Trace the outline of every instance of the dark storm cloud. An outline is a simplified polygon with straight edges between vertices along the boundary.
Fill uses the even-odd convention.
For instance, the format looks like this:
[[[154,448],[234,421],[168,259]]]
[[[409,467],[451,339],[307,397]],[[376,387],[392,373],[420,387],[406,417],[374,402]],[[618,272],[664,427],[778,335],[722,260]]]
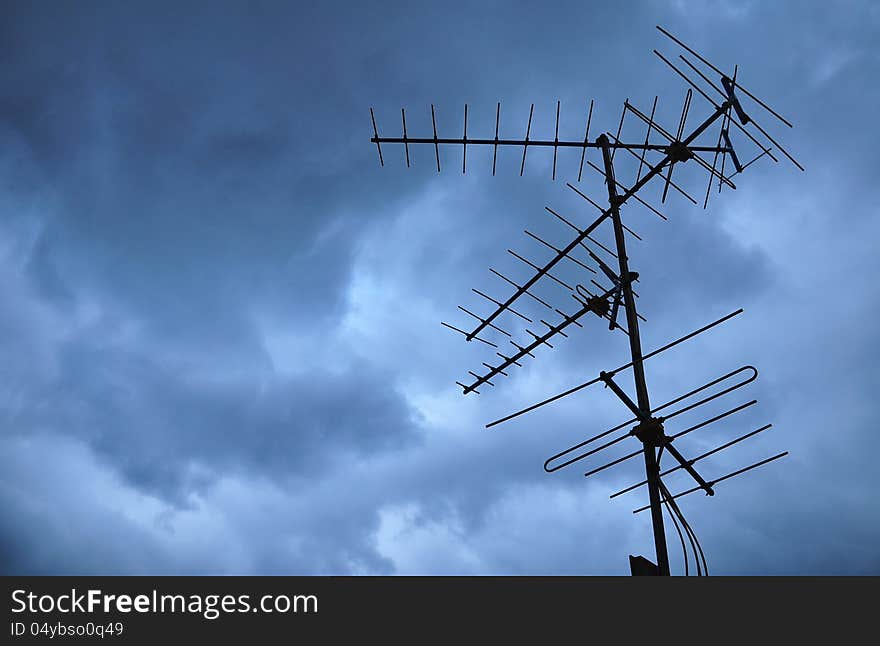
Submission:
[[[9,376],[7,440],[47,431],[82,442],[127,485],[175,505],[189,506],[192,496],[231,474],[285,481],[311,478],[347,459],[412,445],[419,422],[385,373],[332,352],[305,374],[276,375],[253,315],[284,317],[289,325],[327,330],[329,339],[343,303],[358,221],[333,226],[346,202],[334,188],[344,179],[336,157],[339,141],[331,133],[326,143],[310,122],[316,102],[327,102],[329,120],[342,110],[336,86],[321,89],[334,61],[309,62],[301,15],[287,16],[288,27],[266,38],[264,19],[247,24],[206,11],[183,20],[167,7],[120,13],[116,7],[57,7],[62,14],[22,15],[5,42],[6,80],[19,88],[5,97],[2,108],[5,136],[17,158],[12,165],[28,182],[11,185],[7,235],[13,248],[19,245],[18,222],[36,222],[28,247],[5,268],[26,301],[46,303],[49,333],[23,318],[21,301],[4,318],[18,347],[6,347],[11,358],[33,342],[34,352],[48,354],[46,370],[30,376],[24,364]],[[363,533],[358,514],[350,514],[349,525],[335,530],[338,540],[328,539],[329,527],[303,532],[329,551]],[[314,549],[314,570],[302,556],[287,567],[316,571],[338,571],[348,567],[335,556],[320,557]],[[88,571],[90,559],[74,560],[72,555],[89,547],[65,542],[68,555],[51,562],[55,570]],[[65,541],[37,514],[27,524],[39,527],[27,542]],[[51,570],[28,558],[15,535],[16,571]],[[39,192],[47,197],[39,212],[21,208]],[[314,165],[296,163],[308,147],[314,152]],[[121,559],[119,569],[146,569]],[[174,561],[156,558],[156,568]],[[364,388],[387,381],[387,388]]]
[[[766,443],[705,465],[713,475],[783,446],[793,451],[788,465],[725,489],[710,506],[696,500],[686,508],[720,572],[877,572],[877,511],[867,455],[855,448],[868,438],[875,377],[863,368],[878,349],[872,330],[880,298],[871,278],[877,212],[866,181],[876,160],[876,130],[852,138],[851,123],[870,123],[878,11],[856,2],[839,9],[733,3],[533,6],[504,3],[471,6],[226,4],[187,8],[93,3],[38,9],[22,2],[9,8],[0,33],[2,217],[4,419],[2,539],[6,572],[264,572],[287,573],[404,572],[623,572],[626,551],[651,554],[645,515],[631,518],[629,502],[608,504],[607,493],[639,475],[637,463],[586,484],[577,469],[548,478],[539,467],[548,454],[622,420],[619,408],[597,391],[488,432],[481,424],[623,362],[625,338],[610,341],[595,323],[482,399],[462,398],[448,385],[483,358],[439,326],[473,285],[495,294],[507,293],[485,270],[487,263],[522,279],[528,271],[503,254],[504,244],[543,258],[516,233],[525,227],[563,243],[571,233],[540,211],[546,203],[584,224],[592,216],[578,196],[549,181],[550,156],[530,152],[525,177],[517,178],[518,151],[500,156],[498,177],[489,177],[486,151],[470,151],[464,178],[458,151],[443,151],[444,174],[434,178],[431,150],[412,150],[414,168],[406,170],[401,150],[387,146],[382,170],[368,141],[370,105],[383,133],[396,133],[403,104],[411,133],[430,129],[430,103],[436,103],[440,130],[458,132],[463,102],[470,105],[470,129],[489,131],[496,100],[502,99],[502,132],[520,135],[532,100],[537,104],[533,132],[551,132],[556,99],[563,101],[562,135],[581,137],[584,107],[596,97],[594,123],[613,129],[624,96],[643,106],[660,93],[663,121],[674,123],[684,90],[650,57],[659,21],[719,61],[738,61],[751,86],[795,118],[799,129],[781,133],[810,170],[806,176],[776,165],[740,178],[738,191],[714,197],[707,213],[670,199],[668,224],[635,209],[626,218],[646,239],[629,248],[639,271],[648,349],[743,305],[745,320],[649,367],[657,402],[752,359],[763,370],[756,392],[763,409],[724,429],[729,435],[771,419],[778,427]],[[689,438],[688,451],[708,449],[717,437]],[[560,175],[571,180],[576,159],[560,157]],[[603,185],[591,175],[581,189],[600,197]],[[837,209],[855,193],[866,206]],[[792,548],[791,536],[812,537]],[[583,280],[570,265],[565,278]]]

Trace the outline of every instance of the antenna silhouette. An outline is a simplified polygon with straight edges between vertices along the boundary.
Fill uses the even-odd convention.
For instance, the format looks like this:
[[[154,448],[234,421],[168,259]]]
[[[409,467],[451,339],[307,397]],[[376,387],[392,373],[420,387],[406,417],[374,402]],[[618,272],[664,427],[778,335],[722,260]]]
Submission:
[[[736,189],[733,179],[763,157],[779,162],[774,150],[803,172],[801,164],[757,123],[753,111],[765,113],[790,128],[791,123],[740,84],[736,66],[730,76],[660,26],[656,28],[680,51],[675,62],[655,48],[654,55],[688,85],[675,132],[657,123],[657,97],[648,115],[626,99],[615,131],[590,138],[594,103],[589,101],[583,139],[559,139],[561,103],[556,101],[554,138],[532,139],[533,103],[530,107],[523,138],[500,137],[501,103],[496,103],[494,137],[468,138],[468,104],[464,104],[462,137],[438,137],[435,105],[431,105],[432,137],[412,137],[408,135],[405,110],[401,109],[402,137],[381,136],[371,107],[372,139],[384,167],[383,145],[403,145],[406,165],[410,167],[410,145],[432,145],[437,172],[441,171],[440,147],[461,148],[463,174],[467,172],[468,146],[492,147],[492,175],[496,172],[499,148],[521,149],[520,175],[524,174],[529,148],[552,148],[551,179],[556,180],[559,149],[580,149],[577,179],[580,183],[585,166],[604,179],[606,207],[570,183],[566,185],[599,213],[584,227],[547,206],[545,210],[575,233],[567,242],[553,243],[526,229],[529,239],[551,253],[548,260],[537,262],[510,248],[507,252],[529,271],[528,278],[517,280],[491,268],[491,273],[514,289],[507,297],[472,291],[492,306],[485,314],[458,307],[474,323],[469,329],[443,322],[443,326],[496,351],[492,363],[482,361],[480,372],[468,371],[467,383],[457,382],[466,396],[508,375],[545,348],[551,348],[574,327],[586,328],[594,316],[605,320],[610,331],[627,335],[630,361],[612,370],[601,370],[596,377],[485,425],[491,428],[601,382],[628,409],[630,419],[549,457],[543,467],[550,474],[634,438],[639,448],[584,472],[589,477],[642,454],[646,478],[611,494],[611,499],[647,487],[648,503],[632,512],[651,511],[657,565],[642,557],[629,557],[633,574],[670,574],[663,513],[665,505],[684,550],[685,574],[690,572],[685,536],[690,544],[697,574],[708,574],[707,562],[695,534],[675,501],[699,490],[712,497],[718,484],[786,456],[786,451],[711,479],[701,475],[702,461],[771,428],[769,423],[688,459],[679,449],[678,438],[713,427],[758,403],[754,400],[738,403],[693,424],[683,425],[677,416],[696,412],[754,382],[759,371],[746,364],[659,405],[652,405],[643,362],[741,314],[741,308],[645,354],[642,349],[639,325],[645,320],[637,310],[638,295],[633,286],[640,276],[630,268],[626,237],[642,238],[622,220],[621,207],[636,203],[665,220],[666,216],[637,194],[650,184],[662,185],[661,204],[673,191],[695,205],[699,203],[677,180],[680,166],[697,167],[709,177],[702,208],[707,208],[712,187]],[[628,185],[618,179],[614,160],[620,150],[636,167],[635,179]],[[696,485],[673,495],[662,478],[677,471],[685,472]],[[519,342],[502,325],[502,315],[508,314],[527,323],[526,338]],[[635,142],[621,139],[628,114],[647,128]],[[558,306],[536,289],[549,281],[571,298]],[[691,107],[697,95],[709,103],[709,113],[693,127],[687,121],[697,111]],[[548,311],[537,322],[526,314],[528,300]],[[745,164],[732,140],[757,149]],[[568,281],[561,270],[565,265],[583,274],[584,282]],[[631,370],[635,398],[623,389],[621,377]],[[613,245],[602,244],[596,236],[601,227],[610,228]],[[669,455],[674,465],[664,469],[659,465],[664,454]],[[587,157],[587,150],[598,152],[597,164]],[[718,135],[706,141],[713,126]]]

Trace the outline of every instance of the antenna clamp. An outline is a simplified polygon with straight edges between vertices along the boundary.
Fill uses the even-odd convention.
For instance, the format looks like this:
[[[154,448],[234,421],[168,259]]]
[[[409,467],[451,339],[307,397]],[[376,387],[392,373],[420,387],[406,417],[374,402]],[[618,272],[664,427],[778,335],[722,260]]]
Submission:
[[[694,154],[687,145],[680,141],[675,141],[668,146],[665,152],[673,162],[685,162],[694,157]]]
[[[659,447],[668,444],[670,440],[664,433],[663,423],[662,425],[663,418],[650,417],[641,422],[630,431],[630,435],[634,436],[644,444],[654,447]]]

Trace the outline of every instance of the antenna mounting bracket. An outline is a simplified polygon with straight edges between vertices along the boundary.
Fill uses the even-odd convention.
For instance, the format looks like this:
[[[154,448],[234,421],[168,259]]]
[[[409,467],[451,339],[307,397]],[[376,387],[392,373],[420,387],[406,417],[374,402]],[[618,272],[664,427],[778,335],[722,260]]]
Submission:
[[[675,162],[685,162],[692,158],[694,154],[688,147],[687,145],[680,141],[675,141],[666,148],[666,154]]]
[[[659,447],[667,444],[669,440],[665,435],[661,418],[650,417],[636,425],[631,431],[631,435],[633,435],[643,443],[653,447]]]

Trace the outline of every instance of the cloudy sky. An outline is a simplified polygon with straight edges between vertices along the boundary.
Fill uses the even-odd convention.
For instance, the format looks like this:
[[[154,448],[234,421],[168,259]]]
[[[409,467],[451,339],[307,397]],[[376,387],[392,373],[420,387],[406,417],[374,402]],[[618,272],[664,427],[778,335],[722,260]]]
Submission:
[[[676,2],[456,3],[4,3],[0,32],[0,340],[1,354],[0,541],[4,574],[628,574],[627,554],[654,555],[648,515],[630,513],[647,501],[644,489],[609,501],[608,494],[642,478],[638,459],[585,480],[589,459],[548,476],[541,466],[549,455],[629,418],[610,392],[597,386],[490,430],[484,424],[628,361],[626,337],[593,320],[480,394],[464,397],[454,384],[493,355],[438,324],[471,325],[458,306],[489,312],[471,287],[505,298],[511,289],[487,270],[490,266],[521,281],[529,272],[506,248],[538,261],[548,257],[523,228],[563,246],[572,232],[545,212],[545,205],[585,225],[596,211],[564,185],[577,180],[578,153],[561,154],[555,183],[548,151],[531,151],[521,178],[519,150],[500,150],[497,176],[491,177],[491,151],[469,150],[465,176],[459,150],[442,150],[438,176],[431,148],[413,149],[409,170],[400,147],[385,146],[383,169],[369,140],[371,106],[383,134],[397,135],[404,105],[410,134],[430,134],[432,102],[441,134],[459,136],[464,102],[469,104],[469,136],[493,136],[496,101],[502,101],[501,136],[521,137],[533,102],[532,136],[552,137],[557,99],[561,102],[560,137],[582,137],[588,101],[595,99],[592,133],[616,129],[624,98],[648,112],[657,94],[659,120],[675,131],[686,87],[650,51],[679,52],[653,28],[660,23],[727,69],[796,125],[790,130],[756,107],[753,113],[807,168],[761,159],[702,211],[673,192],[663,208],[668,223],[636,205],[625,208],[624,219],[644,240],[628,239],[632,268],[638,271],[646,351],[743,306],[744,315],[645,364],[653,401],[659,403],[748,363],[762,372],[757,382],[667,426],[670,433],[755,397],[760,404],[680,440],[679,449],[692,456],[772,421],[774,428],[698,465],[709,478],[787,449],[790,457],[718,486],[716,497],[688,496],[680,504],[700,539],[713,574],[880,574],[880,500],[870,410],[880,385],[877,189],[880,9],[866,2]],[[565,310],[575,304],[564,289],[541,281],[540,294]],[[690,163],[676,174],[702,200],[705,179]],[[601,202],[603,182],[587,167],[579,189]],[[695,95],[687,124],[696,125],[712,108]],[[683,571],[677,535],[668,528],[673,572]],[[570,262],[559,274],[584,283],[590,275]],[[636,169],[618,156],[620,181],[631,184]],[[637,141],[645,129],[629,117],[623,131]],[[667,478],[673,492],[691,486],[680,472]],[[742,157],[751,158],[751,143],[731,130]],[[521,340],[525,330],[508,314],[502,324]],[[637,447],[631,439],[601,457],[610,459]]]

